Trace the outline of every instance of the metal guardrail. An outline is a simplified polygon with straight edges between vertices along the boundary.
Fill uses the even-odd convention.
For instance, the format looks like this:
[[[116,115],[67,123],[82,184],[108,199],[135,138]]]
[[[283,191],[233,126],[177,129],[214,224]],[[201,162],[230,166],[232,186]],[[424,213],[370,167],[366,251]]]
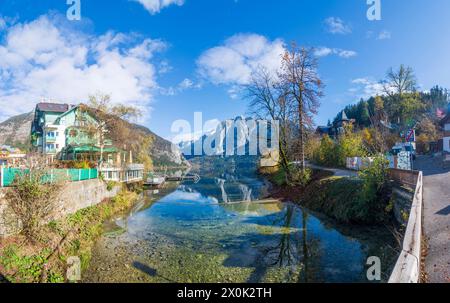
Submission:
[[[51,169],[43,182],[51,182],[57,178],[66,177],[68,181],[75,182],[89,180],[98,178],[98,169]],[[0,169],[0,187],[8,187],[12,185],[17,177],[24,174],[29,174],[31,170],[12,168],[8,168],[1,166]]]
[[[422,224],[423,192],[423,172],[413,171],[391,170],[391,176],[396,181],[410,185],[413,180],[415,180],[415,192],[407,227],[405,233],[402,251],[399,257],[389,280],[389,283],[419,283],[420,279],[421,259]]]

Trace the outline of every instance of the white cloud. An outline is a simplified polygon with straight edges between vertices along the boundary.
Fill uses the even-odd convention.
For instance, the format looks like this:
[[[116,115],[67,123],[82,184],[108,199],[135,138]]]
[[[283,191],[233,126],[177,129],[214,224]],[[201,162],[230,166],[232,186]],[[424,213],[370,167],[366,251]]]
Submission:
[[[160,87],[158,92],[162,95],[169,96],[174,96],[187,90],[192,89],[200,89],[202,88],[202,84],[199,80],[199,82],[195,82],[188,78],[183,79],[179,84],[174,87],[173,86],[167,87]]]
[[[333,49],[325,47],[320,47],[315,50],[315,55],[318,57],[324,57],[333,54]]]
[[[61,18],[46,16],[42,16],[29,23],[20,23],[6,29],[0,47],[0,119],[31,110],[41,98],[46,97],[63,102],[74,103],[85,102],[89,95],[97,93],[106,93],[111,95],[113,101],[137,106],[144,110],[148,110],[154,91],[158,86],[156,82],[156,76],[157,72],[153,61],[155,53],[165,50],[165,43],[159,40],[145,39],[120,33],[109,32],[100,36],[92,36],[69,28],[67,23]]]
[[[343,58],[350,58],[356,56],[357,56],[357,52],[349,50],[338,50],[338,53],[337,51],[338,56],[339,56]]]
[[[264,68],[270,72],[275,73],[281,66],[281,57],[285,51],[285,44],[280,38],[272,41],[263,36],[255,34],[237,34],[226,40],[224,44],[210,49],[204,52],[197,61],[199,71],[201,75],[215,84],[244,85],[250,81],[252,73],[259,68]]]
[[[385,31],[380,32],[377,38],[377,40],[384,40],[391,39],[391,32],[385,30]]]
[[[188,89],[193,87],[194,86],[194,82],[190,79],[187,78],[183,80],[179,85],[180,88],[183,89]]]
[[[323,57],[331,55],[336,55],[343,58],[349,58],[357,56],[357,52],[355,51],[349,50],[345,50],[337,48],[320,47],[315,49],[315,55],[318,57]]]
[[[384,89],[383,84],[374,80],[370,77],[365,77],[361,78],[357,78],[350,81],[354,85],[356,85],[348,90],[351,95],[366,99],[377,95],[384,95],[385,93]]]
[[[176,5],[181,6],[183,5],[185,1],[183,0],[133,0],[137,2],[138,2],[144,6],[146,10],[150,12],[153,15],[159,13],[162,9],[167,7],[171,5]]]
[[[330,33],[335,34],[350,34],[352,31],[351,27],[347,24],[341,19],[337,17],[328,17],[324,22],[326,26],[326,30]]]
[[[4,30],[5,29],[7,24],[6,25],[6,21],[1,15],[0,17],[0,31]]]

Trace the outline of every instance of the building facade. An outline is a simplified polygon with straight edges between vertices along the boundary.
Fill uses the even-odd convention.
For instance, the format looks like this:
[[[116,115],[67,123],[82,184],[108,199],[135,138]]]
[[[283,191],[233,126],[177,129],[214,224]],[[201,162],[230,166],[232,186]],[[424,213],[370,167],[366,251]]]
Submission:
[[[19,149],[6,145],[2,145],[1,147],[0,145],[0,166],[13,166],[19,164],[26,157],[26,153],[23,152]]]
[[[52,158],[63,160],[85,160],[98,161],[102,155],[108,160],[113,158],[112,154],[119,152],[112,145],[112,140],[100,140],[100,130],[98,121],[86,111],[81,109],[81,106],[74,106],[66,104],[48,103],[40,103],[36,105],[35,116],[32,126],[31,132],[32,144],[37,152],[47,155]]]
[[[441,125],[442,125],[444,130],[443,143],[443,152],[448,153],[450,153],[450,111],[445,118],[441,121]]]
[[[345,128],[350,125],[354,125],[355,121],[354,119],[349,119],[346,114],[345,111],[341,111],[343,112],[340,112],[336,119],[331,125],[323,126],[319,126],[316,131],[318,134],[323,136],[326,135],[330,136],[332,138],[336,138],[343,134],[345,132]]]
[[[66,104],[46,103],[40,103],[36,106],[34,119],[32,123],[31,136],[32,145],[37,152],[54,156],[65,146],[64,128],[60,125],[55,124],[55,122],[60,115],[66,112],[70,109],[70,105]]]

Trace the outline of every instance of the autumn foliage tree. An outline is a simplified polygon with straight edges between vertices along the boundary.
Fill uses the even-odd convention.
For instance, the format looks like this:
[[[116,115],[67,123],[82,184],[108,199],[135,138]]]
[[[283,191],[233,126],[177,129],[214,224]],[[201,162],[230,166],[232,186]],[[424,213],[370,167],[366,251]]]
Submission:
[[[100,161],[103,162],[103,150],[108,140],[113,141],[114,145],[120,148],[130,147],[131,142],[135,141],[136,132],[132,132],[131,127],[128,127],[129,122],[128,121],[139,117],[142,113],[139,109],[133,106],[128,106],[120,104],[114,104],[109,95],[96,94],[89,97],[89,103],[80,105],[81,112],[88,113],[94,117],[96,121],[88,121],[84,126],[87,133],[92,137],[97,139],[100,146],[101,152]]]

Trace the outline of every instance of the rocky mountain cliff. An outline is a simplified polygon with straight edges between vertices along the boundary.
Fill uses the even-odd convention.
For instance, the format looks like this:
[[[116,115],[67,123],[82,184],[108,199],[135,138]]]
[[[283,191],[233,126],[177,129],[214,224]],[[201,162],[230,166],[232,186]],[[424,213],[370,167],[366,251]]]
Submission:
[[[164,139],[154,133],[147,128],[143,126],[134,124],[132,127],[148,136],[152,137],[152,143],[149,152],[153,161],[154,166],[190,166],[189,162],[185,159],[180,150],[179,147]]]
[[[34,112],[19,115],[11,118],[1,123],[0,124],[0,145],[9,145],[20,148],[23,148],[29,145],[30,137],[31,126],[34,116]]]
[[[230,156],[230,154],[236,155],[243,153],[248,156],[259,156],[261,151],[264,147],[259,144],[265,140],[269,145],[272,131],[267,124],[265,129],[263,124],[251,118],[247,118],[240,116],[233,119],[221,122],[217,126],[217,128],[203,134],[200,138],[190,141],[179,142],[178,146],[185,157],[189,159],[200,156]],[[258,149],[250,152],[250,147]],[[199,151],[195,150],[199,146]],[[249,153],[257,153],[251,155]]]
[[[148,128],[138,125],[130,125],[130,127],[147,135],[152,137],[152,143],[148,153],[152,159],[155,166],[183,166],[188,165],[188,163],[183,156],[177,146],[153,133]],[[31,124],[34,117],[34,112],[24,114],[13,117],[5,121],[0,123],[0,145],[9,145],[23,149],[29,148]]]

